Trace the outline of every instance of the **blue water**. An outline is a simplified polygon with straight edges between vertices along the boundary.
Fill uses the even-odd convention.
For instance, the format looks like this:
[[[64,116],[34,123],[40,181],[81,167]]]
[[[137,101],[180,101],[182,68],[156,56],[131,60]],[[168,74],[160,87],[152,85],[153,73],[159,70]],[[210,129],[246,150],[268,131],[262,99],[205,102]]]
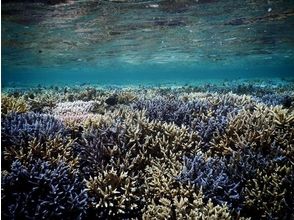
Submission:
[[[51,4],[42,0],[31,1],[3,2],[2,10],[2,86],[28,86],[42,84],[46,85],[59,84],[83,84],[87,83],[104,84],[187,84],[204,80],[226,80],[244,78],[285,78],[294,76],[294,57],[293,53],[294,45],[294,1],[227,1],[221,0],[173,1],[69,1],[61,3],[57,1]]]
[[[195,84],[200,81],[215,80],[234,80],[242,78],[250,79],[263,78],[286,78],[293,77],[293,65],[270,66],[257,66],[255,65],[242,67],[238,66],[216,66],[173,64],[146,64],[142,65],[120,64],[118,67],[110,66],[98,68],[92,67],[78,67],[74,68],[70,67],[66,68],[37,68],[3,71],[2,82],[3,86],[26,86],[35,85],[72,85],[93,84],[104,85],[102,84],[127,85],[133,84],[137,85],[148,84],[172,84],[176,85],[191,84]]]
[[[294,129],[294,0],[19,0],[2,0],[1,39],[1,93],[1,183],[1,219],[196,219],[211,219],[213,215],[228,219],[293,219],[294,189],[293,151]]]

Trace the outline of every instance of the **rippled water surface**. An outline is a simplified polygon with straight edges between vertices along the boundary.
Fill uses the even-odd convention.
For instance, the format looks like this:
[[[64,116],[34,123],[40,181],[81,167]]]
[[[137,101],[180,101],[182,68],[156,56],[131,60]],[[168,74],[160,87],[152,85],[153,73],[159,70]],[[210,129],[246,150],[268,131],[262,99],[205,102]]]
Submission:
[[[2,78],[3,84],[63,82],[81,82],[92,81],[103,83],[139,82],[145,80],[162,82],[167,81],[186,81],[204,78],[256,77],[278,77],[293,76],[294,20],[294,2],[290,0],[265,1],[257,0],[202,0],[188,1],[183,0],[143,1],[130,1],[124,0],[104,1],[90,0],[59,2],[55,0],[43,1],[33,1],[16,2],[4,1],[2,5]]]

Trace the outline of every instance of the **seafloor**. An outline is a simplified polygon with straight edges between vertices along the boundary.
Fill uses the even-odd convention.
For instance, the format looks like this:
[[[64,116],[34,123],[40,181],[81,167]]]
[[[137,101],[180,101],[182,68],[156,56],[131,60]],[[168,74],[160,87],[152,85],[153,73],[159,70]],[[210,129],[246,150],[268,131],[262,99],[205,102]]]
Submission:
[[[294,219],[294,84],[294,80],[258,81],[253,82],[245,81],[227,82],[194,86],[170,87],[142,87],[125,88],[112,86],[103,88],[88,85],[76,86],[23,88],[4,88],[1,96],[2,136],[1,148],[2,170],[2,219],[9,219],[251,219]]]

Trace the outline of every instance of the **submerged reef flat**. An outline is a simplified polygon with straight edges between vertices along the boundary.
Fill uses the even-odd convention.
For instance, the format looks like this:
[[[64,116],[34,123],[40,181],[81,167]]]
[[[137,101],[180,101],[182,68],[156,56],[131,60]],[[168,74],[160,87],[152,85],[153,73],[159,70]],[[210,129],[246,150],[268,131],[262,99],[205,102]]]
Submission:
[[[61,87],[38,87],[33,89],[5,88],[2,92],[1,118],[2,204],[2,219],[209,219],[294,219],[294,81],[287,81],[279,83],[258,81],[245,82],[228,82],[195,86],[167,87],[100,88],[95,86]]]

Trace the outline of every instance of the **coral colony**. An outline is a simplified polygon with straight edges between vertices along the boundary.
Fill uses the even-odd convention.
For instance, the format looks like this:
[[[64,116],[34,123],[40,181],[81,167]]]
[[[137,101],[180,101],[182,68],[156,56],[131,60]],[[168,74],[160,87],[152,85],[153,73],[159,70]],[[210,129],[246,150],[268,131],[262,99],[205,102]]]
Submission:
[[[125,89],[120,88],[70,87],[42,88],[22,90],[18,89],[7,89],[2,92],[2,148],[2,219],[216,219],[294,219],[294,84],[290,80],[278,85],[254,83],[228,83],[220,85],[190,86],[175,88],[158,87]]]

